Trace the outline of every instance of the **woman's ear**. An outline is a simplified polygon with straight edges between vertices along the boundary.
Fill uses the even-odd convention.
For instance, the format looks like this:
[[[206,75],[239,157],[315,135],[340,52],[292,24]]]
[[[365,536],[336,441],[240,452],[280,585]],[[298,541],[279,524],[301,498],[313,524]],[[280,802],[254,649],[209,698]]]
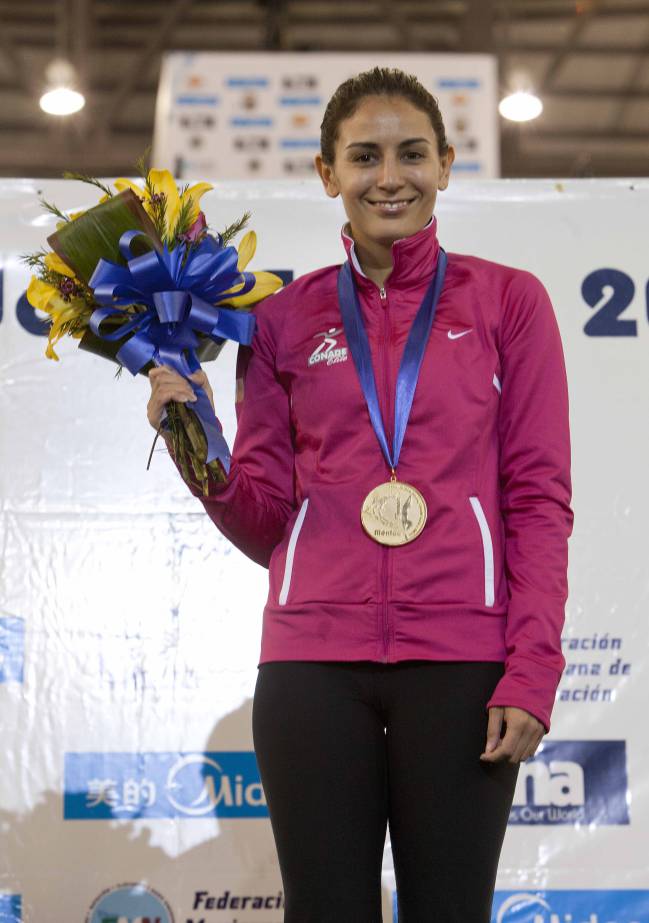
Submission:
[[[448,186],[450,175],[451,167],[455,159],[455,151],[453,147],[449,145],[447,152],[440,160],[440,169],[438,183],[438,190],[445,190]]]
[[[323,161],[321,154],[317,154],[315,158],[315,166],[324,188],[327,195],[331,197],[336,197],[341,193],[334,173],[333,167]]]

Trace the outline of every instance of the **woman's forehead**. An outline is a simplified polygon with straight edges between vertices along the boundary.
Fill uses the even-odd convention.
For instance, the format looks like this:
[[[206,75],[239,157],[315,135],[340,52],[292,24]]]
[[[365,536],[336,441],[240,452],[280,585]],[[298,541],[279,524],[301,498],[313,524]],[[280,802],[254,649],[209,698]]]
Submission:
[[[399,135],[410,137],[433,136],[434,132],[428,115],[405,99],[400,97],[373,97],[365,97],[351,116],[341,122],[340,126],[339,137],[348,141],[350,136],[354,135],[354,140],[377,141],[381,137]]]

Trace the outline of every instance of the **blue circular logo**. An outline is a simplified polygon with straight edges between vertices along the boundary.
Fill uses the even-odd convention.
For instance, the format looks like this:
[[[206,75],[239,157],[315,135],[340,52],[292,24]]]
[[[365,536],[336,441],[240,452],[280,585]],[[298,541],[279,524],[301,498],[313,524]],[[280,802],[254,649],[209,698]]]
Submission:
[[[93,903],[86,918],[86,923],[145,923],[174,923],[173,913],[165,899],[155,890],[142,884],[124,884],[108,889],[100,894]]]

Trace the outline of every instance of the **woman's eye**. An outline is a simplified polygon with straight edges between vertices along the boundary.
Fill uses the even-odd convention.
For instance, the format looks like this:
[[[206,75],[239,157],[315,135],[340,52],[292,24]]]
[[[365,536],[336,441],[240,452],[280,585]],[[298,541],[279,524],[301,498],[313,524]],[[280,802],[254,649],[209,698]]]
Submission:
[[[376,155],[372,152],[362,152],[355,155],[353,159],[355,163],[368,164],[374,162]],[[425,156],[422,152],[416,151],[407,151],[402,155],[405,160],[416,161],[424,158]]]

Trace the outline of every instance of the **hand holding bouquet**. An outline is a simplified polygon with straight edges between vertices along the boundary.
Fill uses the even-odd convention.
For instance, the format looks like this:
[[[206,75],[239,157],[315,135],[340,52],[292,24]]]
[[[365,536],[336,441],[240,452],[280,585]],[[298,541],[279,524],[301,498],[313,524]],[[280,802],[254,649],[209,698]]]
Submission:
[[[236,249],[229,243],[247,224],[249,213],[219,234],[210,233],[199,205],[201,196],[213,187],[205,182],[178,189],[169,171],[142,169],[143,187],[121,178],[114,182],[116,192],[97,180],[74,174],[66,174],[99,187],[104,194],[97,207],[68,216],[46,202],[44,206],[60,218],[56,232],[47,239],[54,252],[42,251],[24,258],[35,272],[26,295],[31,304],[47,313],[51,319],[46,356],[58,360],[54,347],[65,334],[80,339],[80,347],[125,366],[132,374],[147,373],[156,366],[168,366],[186,379],[195,396],[191,409],[183,402],[168,403],[166,421],[175,454],[187,480],[196,480],[206,494],[209,474],[223,481],[229,472],[230,454],[205,388],[188,377],[200,370],[200,360],[215,359],[227,338],[248,345],[252,340],[255,319],[249,308],[281,286],[281,279],[270,273],[245,270],[256,249],[256,235],[249,230]]]

